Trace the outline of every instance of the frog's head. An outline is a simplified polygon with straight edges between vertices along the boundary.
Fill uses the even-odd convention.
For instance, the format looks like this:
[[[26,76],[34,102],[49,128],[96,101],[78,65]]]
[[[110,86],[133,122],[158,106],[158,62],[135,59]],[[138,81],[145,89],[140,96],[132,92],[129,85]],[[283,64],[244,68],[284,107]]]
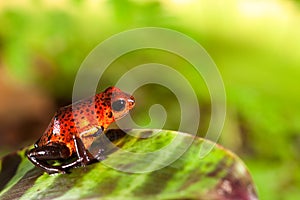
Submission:
[[[122,91],[118,88],[114,87],[110,87],[106,89],[104,93],[109,97],[110,101],[110,106],[112,114],[113,114],[114,120],[117,120],[121,118],[127,114],[134,106],[135,105],[135,101],[134,97]]]

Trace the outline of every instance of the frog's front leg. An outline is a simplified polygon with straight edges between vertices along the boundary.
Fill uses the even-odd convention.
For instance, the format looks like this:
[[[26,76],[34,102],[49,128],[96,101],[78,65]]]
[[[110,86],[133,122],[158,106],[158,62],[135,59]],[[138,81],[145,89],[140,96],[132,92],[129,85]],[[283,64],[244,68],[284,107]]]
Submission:
[[[74,164],[81,164],[81,166],[84,166],[93,163],[98,162],[98,161],[85,147],[82,141],[82,140],[75,136],[73,136],[74,143],[78,159],[75,162],[74,160]],[[63,168],[68,168],[68,165],[64,165]],[[71,163],[70,163],[71,165],[73,164]],[[69,166],[72,167],[74,166]]]

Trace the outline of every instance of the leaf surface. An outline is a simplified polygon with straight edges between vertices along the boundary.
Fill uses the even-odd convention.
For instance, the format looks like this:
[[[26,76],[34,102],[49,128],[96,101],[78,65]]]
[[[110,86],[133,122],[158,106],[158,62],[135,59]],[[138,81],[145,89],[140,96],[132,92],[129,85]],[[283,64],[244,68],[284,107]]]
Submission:
[[[126,134],[120,130],[111,130],[104,136],[95,142],[90,151],[98,156],[107,158],[101,162],[83,167],[72,169],[70,174],[63,174],[49,175],[34,167],[25,155],[25,149],[5,156],[1,161],[0,184],[0,199],[6,200],[17,199],[188,199],[253,200],[257,199],[255,188],[248,170],[240,159],[231,152],[216,144],[211,152],[205,157],[200,159],[199,154],[204,139],[180,132],[161,130],[131,130]],[[125,152],[133,153],[138,157],[130,156]],[[152,171],[156,167],[161,169]],[[154,154],[149,157],[150,151]],[[181,148],[186,145],[189,148]],[[113,145],[108,140],[113,141]],[[102,153],[98,155],[97,151]],[[187,145],[191,141],[191,145]],[[132,173],[137,171],[140,173]]]

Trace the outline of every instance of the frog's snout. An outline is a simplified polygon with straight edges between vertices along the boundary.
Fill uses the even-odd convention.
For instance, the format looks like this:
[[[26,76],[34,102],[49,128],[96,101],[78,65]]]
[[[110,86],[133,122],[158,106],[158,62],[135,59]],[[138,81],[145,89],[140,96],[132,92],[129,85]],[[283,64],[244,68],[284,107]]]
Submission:
[[[129,100],[128,98],[129,108],[129,109],[133,108],[135,104],[135,100],[133,96],[130,96]]]

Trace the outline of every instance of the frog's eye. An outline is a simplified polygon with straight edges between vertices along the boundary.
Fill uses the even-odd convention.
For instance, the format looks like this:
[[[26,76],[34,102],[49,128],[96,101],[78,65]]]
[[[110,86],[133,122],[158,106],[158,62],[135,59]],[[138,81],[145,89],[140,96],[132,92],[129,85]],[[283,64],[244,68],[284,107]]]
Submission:
[[[112,109],[117,112],[119,112],[125,109],[126,101],[122,99],[121,99],[119,100],[118,100],[112,103]]]

